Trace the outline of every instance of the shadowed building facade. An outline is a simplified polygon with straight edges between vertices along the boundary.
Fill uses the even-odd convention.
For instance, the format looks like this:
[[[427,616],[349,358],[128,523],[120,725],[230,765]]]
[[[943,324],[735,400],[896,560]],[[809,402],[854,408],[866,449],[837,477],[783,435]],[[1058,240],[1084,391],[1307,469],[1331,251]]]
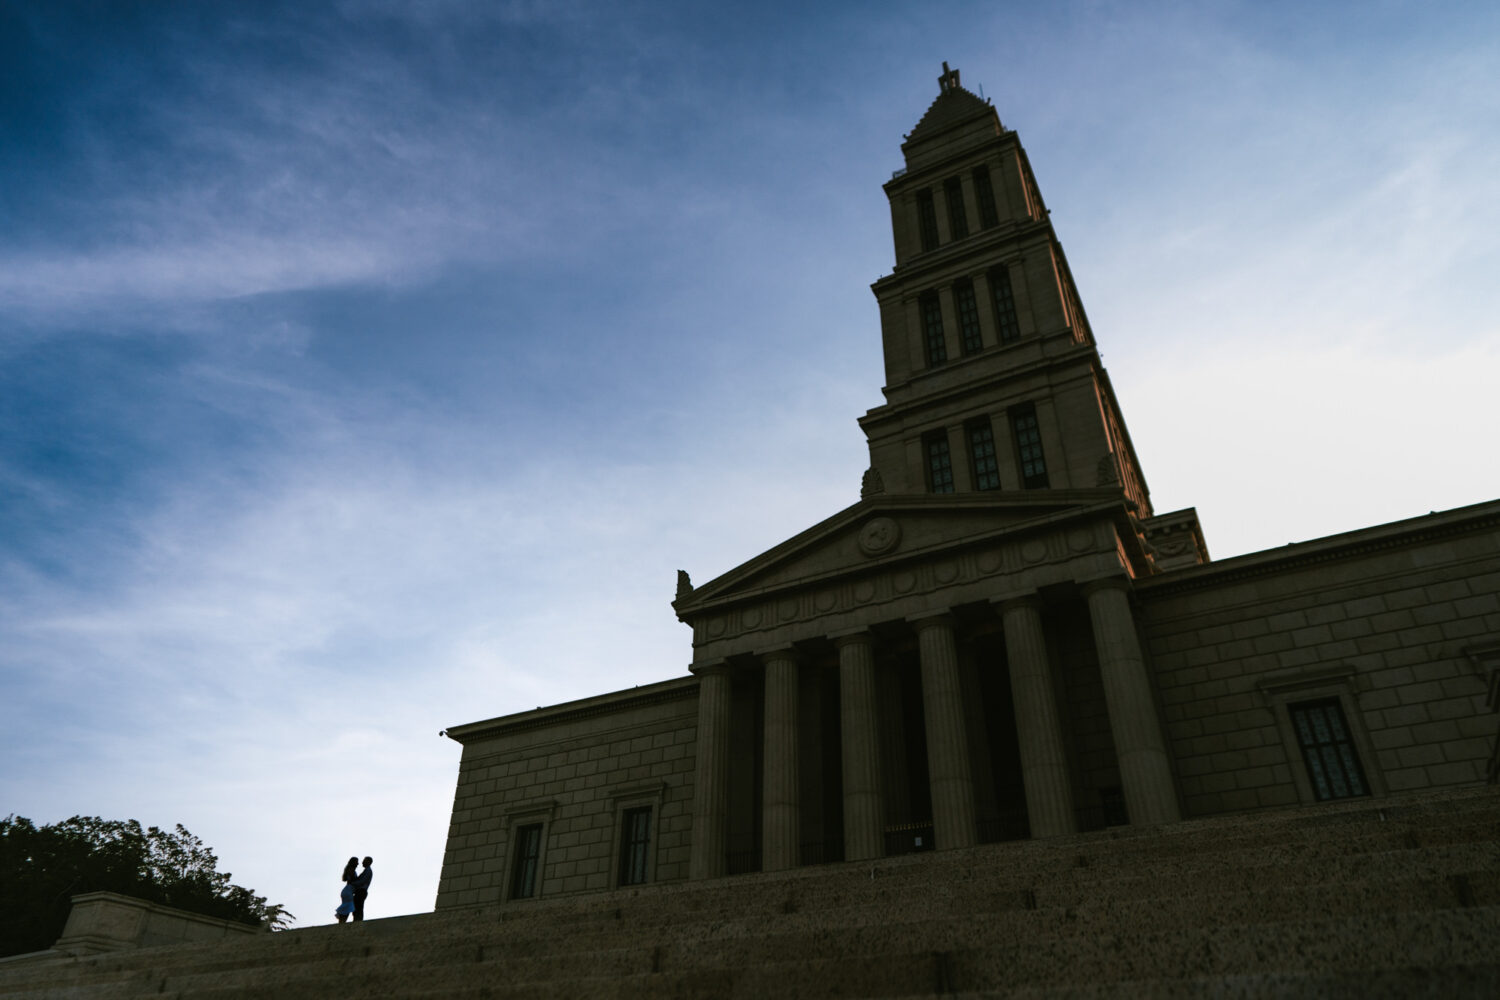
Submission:
[[[1494,781],[1500,654],[1500,501],[1211,563],[1194,510],[1157,514],[1047,208],[1017,135],[945,65],[938,96],[901,146],[906,164],[888,183],[896,266],[875,284],[885,368],[884,402],[859,419],[871,452],[858,503],[698,588],[680,573],[675,611],[694,636],[690,673],[673,681],[448,729],[464,747],[437,907],[492,903],[1086,832],[1121,824],[1152,826],[1203,816]]]

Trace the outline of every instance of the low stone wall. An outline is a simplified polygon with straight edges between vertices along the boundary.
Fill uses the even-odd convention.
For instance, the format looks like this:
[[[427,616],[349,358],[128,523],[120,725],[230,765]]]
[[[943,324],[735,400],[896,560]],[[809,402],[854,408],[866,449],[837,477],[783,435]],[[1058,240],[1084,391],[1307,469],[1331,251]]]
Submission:
[[[127,949],[223,939],[237,935],[266,933],[263,927],[205,916],[110,892],[93,892],[72,897],[71,910],[62,935],[51,951],[77,955],[93,954]]]

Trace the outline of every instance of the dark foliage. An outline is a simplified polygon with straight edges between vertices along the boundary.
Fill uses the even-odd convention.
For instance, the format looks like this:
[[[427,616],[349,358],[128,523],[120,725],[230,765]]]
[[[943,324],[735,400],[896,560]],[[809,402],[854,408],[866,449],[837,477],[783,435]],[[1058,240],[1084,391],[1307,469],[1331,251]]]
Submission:
[[[201,840],[179,825],[171,832],[154,826],[143,830],[137,820],[115,821],[80,816],[38,828],[28,819],[11,815],[0,821],[0,956],[48,949],[62,933],[74,894],[108,890],[208,916],[284,929],[293,919],[278,903],[268,905],[265,898],[231,882],[231,873],[217,871],[218,858]]]

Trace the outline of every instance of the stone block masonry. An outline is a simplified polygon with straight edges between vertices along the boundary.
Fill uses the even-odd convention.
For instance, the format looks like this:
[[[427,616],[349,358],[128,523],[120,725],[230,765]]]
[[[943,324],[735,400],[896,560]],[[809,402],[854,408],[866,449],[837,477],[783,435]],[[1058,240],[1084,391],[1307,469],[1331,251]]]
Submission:
[[[625,810],[639,808],[651,810],[645,854],[647,876],[654,882],[680,881],[688,876],[697,721],[698,679],[689,677],[448,730],[464,747],[436,906],[440,909],[600,891],[618,887],[626,876],[619,869]],[[525,865],[522,829],[539,826],[533,878],[517,878],[517,864]]]
[[[1268,551],[1138,583],[1144,639],[1165,710],[1165,724],[1187,816],[1317,801],[1290,712],[1295,705],[1332,701],[1341,709],[1371,796],[1482,782],[1496,739],[1495,719],[1484,704],[1488,679],[1477,666],[1471,648],[1493,638],[1500,599],[1500,555],[1494,544],[1494,503]]]

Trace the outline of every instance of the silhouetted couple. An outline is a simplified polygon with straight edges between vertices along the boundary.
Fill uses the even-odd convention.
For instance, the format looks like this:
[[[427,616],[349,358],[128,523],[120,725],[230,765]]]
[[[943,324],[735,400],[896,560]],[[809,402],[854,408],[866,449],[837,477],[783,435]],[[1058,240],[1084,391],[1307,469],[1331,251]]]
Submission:
[[[357,858],[351,857],[348,861],[341,877],[344,884],[341,894],[341,904],[334,913],[338,921],[342,925],[352,912],[353,920],[362,922],[364,905],[372,879],[372,866],[373,860],[370,856],[363,859],[364,871],[356,873],[356,868],[359,863]]]

